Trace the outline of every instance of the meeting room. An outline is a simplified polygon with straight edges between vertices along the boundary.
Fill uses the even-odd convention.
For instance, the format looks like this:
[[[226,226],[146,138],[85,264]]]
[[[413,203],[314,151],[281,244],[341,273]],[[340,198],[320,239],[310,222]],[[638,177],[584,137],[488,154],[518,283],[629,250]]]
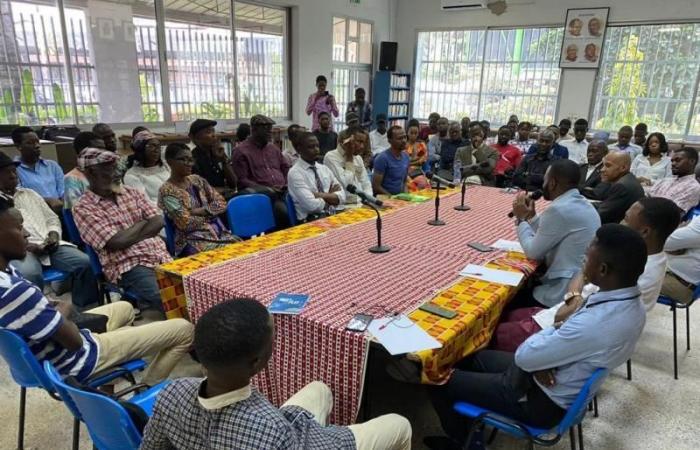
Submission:
[[[0,449],[197,450],[503,450],[547,447],[563,450],[694,450],[700,447],[698,434],[700,362],[690,344],[700,323],[692,310],[700,291],[700,10],[691,1],[609,0],[153,0],[0,0],[0,423]]]

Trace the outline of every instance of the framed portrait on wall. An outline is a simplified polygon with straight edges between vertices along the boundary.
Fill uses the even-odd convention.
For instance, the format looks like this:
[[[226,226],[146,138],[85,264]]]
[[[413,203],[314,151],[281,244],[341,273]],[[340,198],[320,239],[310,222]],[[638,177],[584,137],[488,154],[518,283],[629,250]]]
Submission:
[[[559,64],[561,68],[599,68],[602,50],[609,13],[609,7],[591,8],[571,9],[567,10],[564,32]]]

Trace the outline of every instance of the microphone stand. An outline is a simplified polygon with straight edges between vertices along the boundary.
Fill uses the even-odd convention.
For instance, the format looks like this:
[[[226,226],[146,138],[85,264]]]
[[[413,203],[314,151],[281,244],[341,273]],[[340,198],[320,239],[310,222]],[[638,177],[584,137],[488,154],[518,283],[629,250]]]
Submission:
[[[471,209],[469,205],[465,205],[465,197],[466,191],[467,177],[463,177],[461,189],[461,204],[457,206],[454,207],[455,210],[460,211],[467,211]]]
[[[377,215],[376,223],[377,235],[377,245],[369,248],[369,252],[374,253],[385,253],[389,251],[390,247],[382,244],[382,221],[380,213],[378,208],[373,204],[363,199],[361,199],[362,204],[369,207],[375,211]]]
[[[436,226],[443,226],[447,224],[442,220],[441,221],[439,217],[440,197],[440,190],[441,188],[439,179],[435,179],[436,185],[435,190],[436,188],[435,209],[435,218],[427,222],[429,225]]]

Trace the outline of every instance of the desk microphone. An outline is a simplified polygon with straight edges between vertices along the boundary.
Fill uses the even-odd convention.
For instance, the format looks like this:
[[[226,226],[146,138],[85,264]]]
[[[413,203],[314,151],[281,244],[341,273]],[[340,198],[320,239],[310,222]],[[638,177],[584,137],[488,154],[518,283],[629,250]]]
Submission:
[[[359,191],[353,184],[349,184],[345,187],[347,191],[357,196],[364,201],[370,203],[374,204],[377,206],[383,206],[383,201],[376,198],[362,191]]]
[[[543,197],[543,191],[541,190],[536,190],[526,195],[528,196],[527,197],[534,201],[536,201]],[[514,212],[512,211],[508,213],[508,218],[513,218],[514,216]]]
[[[453,188],[455,187],[455,183],[451,181],[449,181],[433,173],[433,174],[428,173],[426,176],[429,179],[440,182],[440,183],[449,187],[449,188]]]

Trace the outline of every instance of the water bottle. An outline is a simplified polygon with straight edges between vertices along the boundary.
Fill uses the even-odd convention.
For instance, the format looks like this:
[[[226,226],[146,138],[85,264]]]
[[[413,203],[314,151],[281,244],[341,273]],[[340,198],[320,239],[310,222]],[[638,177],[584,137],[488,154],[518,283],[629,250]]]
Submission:
[[[454,160],[453,167],[453,181],[456,185],[457,184],[461,182],[461,175],[462,163],[460,158],[456,156]]]

